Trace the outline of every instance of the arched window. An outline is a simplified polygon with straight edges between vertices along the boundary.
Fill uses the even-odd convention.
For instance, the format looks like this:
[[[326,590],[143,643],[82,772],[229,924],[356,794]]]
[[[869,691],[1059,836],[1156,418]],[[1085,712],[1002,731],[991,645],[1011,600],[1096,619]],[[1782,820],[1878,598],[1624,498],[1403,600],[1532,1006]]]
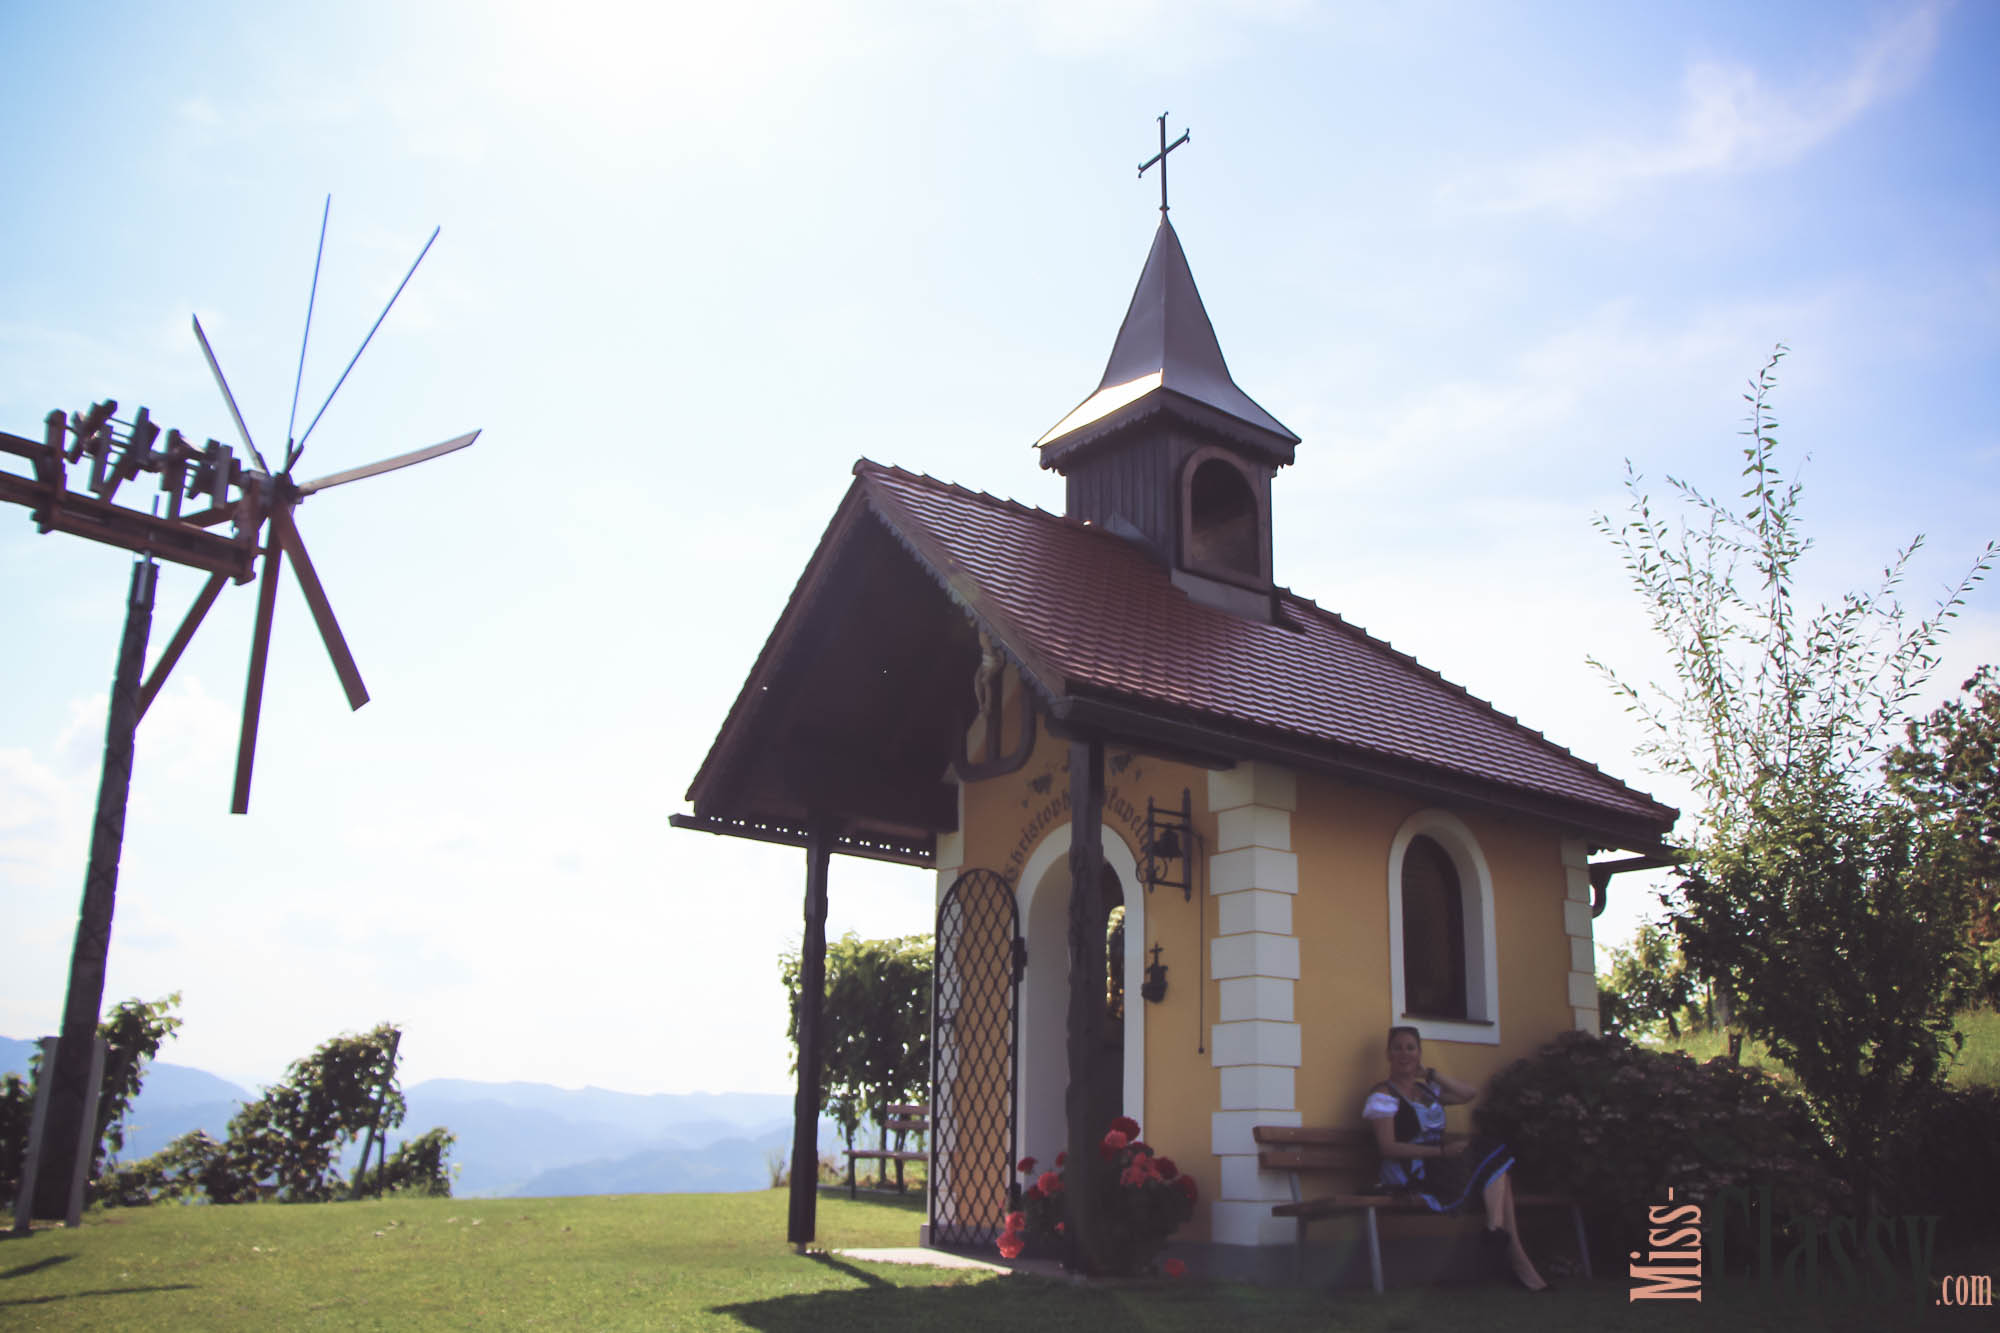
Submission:
[[[1455,866],[1443,848],[1429,836],[1416,836],[1405,851],[1401,879],[1405,1008],[1411,1015],[1463,1020],[1466,1016],[1464,911],[1461,886]]]
[[[1404,822],[1392,841],[1388,865],[1389,941],[1392,997],[1389,1024],[1414,1024],[1424,1038],[1496,1045],[1500,1041],[1494,895],[1490,869],[1470,828],[1459,818],[1441,809],[1419,811]]]
[[[1209,457],[1196,465],[1188,483],[1188,562],[1254,579],[1262,577],[1262,549],[1258,501],[1250,483],[1239,468],[1221,457]]]

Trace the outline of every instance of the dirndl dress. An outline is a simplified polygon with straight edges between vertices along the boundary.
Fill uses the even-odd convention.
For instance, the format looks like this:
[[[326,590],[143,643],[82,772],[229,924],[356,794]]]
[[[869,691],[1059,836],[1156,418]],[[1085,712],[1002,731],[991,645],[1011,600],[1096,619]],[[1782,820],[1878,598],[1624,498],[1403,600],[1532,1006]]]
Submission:
[[[1462,1155],[1427,1158],[1381,1158],[1380,1183],[1385,1190],[1414,1196],[1436,1213],[1458,1212],[1479,1199],[1488,1183],[1514,1166],[1512,1151],[1504,1144],[1475,1136]],[[1435,1145],[1444,1142],[1445,1110],[1440,1087],[1433,1081],[1420,1088],[1421,1101],[1412,1102],[1384,1081],[1371,1091],[1362,1111],[1366,1119],[1393,1119],[1396,1141]]]

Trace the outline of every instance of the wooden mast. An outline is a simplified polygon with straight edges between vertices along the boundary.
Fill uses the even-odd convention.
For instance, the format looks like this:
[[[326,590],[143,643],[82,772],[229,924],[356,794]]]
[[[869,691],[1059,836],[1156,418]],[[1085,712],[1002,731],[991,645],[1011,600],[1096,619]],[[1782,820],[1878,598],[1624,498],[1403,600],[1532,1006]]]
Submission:
[[[92,1056],[104,989],[124,826],[135,750],[142,673],[152,617],[158,566],[148,556],[134,563],[124,633],[112,687],[99,792],[88,866],[75,937],[63,1020],[51,1077],[49,1105],[36,1175],[33,1217],[66,1219],[69,1199],[80,1173],[86,1177],[96,1153],[96,1126],[84,1126],[85,1106],[93,1101]]]

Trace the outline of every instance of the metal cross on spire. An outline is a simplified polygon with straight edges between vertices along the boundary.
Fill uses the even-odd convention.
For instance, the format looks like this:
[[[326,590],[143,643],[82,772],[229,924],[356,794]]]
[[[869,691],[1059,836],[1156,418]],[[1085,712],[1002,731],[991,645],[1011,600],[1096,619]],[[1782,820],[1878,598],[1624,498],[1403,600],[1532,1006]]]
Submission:
[[[1167,141],[1166,119],[1169,113],[1163,112],[1158,118],[1160,130],[1160,152],[1138,167],[1138,173],[1141,178],[1145,171],[1157,163],[1160,168],[1161,202],[1160,210],[1164,219],[1168,211],[1167,178],[1167,157],[1170,152],[1190,141],[1190,133],[1186,131],[1170,145]]]

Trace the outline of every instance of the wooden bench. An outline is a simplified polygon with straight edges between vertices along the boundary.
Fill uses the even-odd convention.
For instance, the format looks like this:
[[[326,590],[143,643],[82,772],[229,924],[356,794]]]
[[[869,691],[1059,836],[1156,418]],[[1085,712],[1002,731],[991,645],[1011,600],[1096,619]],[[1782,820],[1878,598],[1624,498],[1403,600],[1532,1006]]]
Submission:
[[[891,1104],[885,1107],[878,1148],[848,1150],[850,1197],[854,1197],[857,1189],[855,1162],[861,1159],[895,1162],[896,1188],[899,1193],[905,1191],[904,1166],[906,1162],[929,1161],[928,1150],[906,1150],[907,1137],[912,1134],[928,1135],[931,1129],[930,1108],[923,1104]],[[889,1148],[888,1136],[892,1131],[895,1135],[895,1148]]]
[[[1378,1183],[1378,1147],[1373,1131],[1364,1129],[1275,1126],[1257,1126],[1254,1130],[1261,1169],[1288,1172],[1293,1202],[1273,1206],[1273,1216],[1295,1219],[1297,1276],[1304,1279],[1307,1231],[1313,1221],[1355,1211],[1363,1214],[1373,1288],[1379,1294],[1384,1290],[1377,1212],[1433,1214],[1415,1195],[1384,1192]],[[1580,1201],[1566,1195],[1528,1193],[1515,1189],[1515,1208],[1568,1207],[1571,1211],[1584,1277],[1592,1276]],[[1315,1183],[1332,1191],[1307,1197],[1301,1179],[1309,1174],[1320,1178]]]

